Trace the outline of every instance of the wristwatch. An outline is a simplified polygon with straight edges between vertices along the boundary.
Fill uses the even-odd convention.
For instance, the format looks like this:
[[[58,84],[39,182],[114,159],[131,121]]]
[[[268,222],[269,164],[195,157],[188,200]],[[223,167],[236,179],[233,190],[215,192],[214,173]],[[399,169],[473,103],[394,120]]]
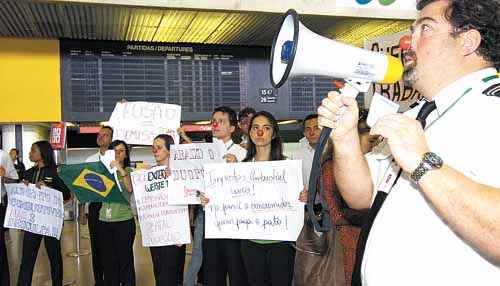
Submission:
[[[428,152],[423,155],[422,160],[416,169],[410,174],[410,178],[416,183],[429,171],[438,169],[442,167],[443,163],[442,159],[436,154],[432,152]]]

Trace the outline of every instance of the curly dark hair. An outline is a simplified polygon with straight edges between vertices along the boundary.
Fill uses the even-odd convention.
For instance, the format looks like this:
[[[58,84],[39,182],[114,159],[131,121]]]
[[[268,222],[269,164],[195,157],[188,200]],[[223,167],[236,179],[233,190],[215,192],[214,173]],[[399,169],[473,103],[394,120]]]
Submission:
[[[481,35],[482,39],[477,52],[481,56],[487,61],[491,63],[495,68],[500,69],[500,1],[496,0],[449,0],[449,4],[444,13],[445,19],[450,22],[453,28],[452,36],[457,36],[461,33],[473,29],[477,30]],[[417,4],[417,10],[422,10],[425,6],[439,0],[420,0]]]

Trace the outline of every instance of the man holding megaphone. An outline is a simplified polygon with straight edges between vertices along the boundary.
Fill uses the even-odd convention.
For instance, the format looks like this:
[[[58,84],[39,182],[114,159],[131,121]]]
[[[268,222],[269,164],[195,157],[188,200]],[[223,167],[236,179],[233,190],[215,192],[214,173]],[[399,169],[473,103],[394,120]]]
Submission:
[[[500,122],[500,81],[496,70],[500,67],[500,3],[496,0],[420,0],[417,5],[419,15],[412,27],[411,60],[405,71],[405,79],[410,80],[426,99],[416,107],[404,114],[387,115],[379,119],[373,127],[371,133],[385,137],[382,147],[364,157],[361,153],[357,131],[358,108],[355,100],[331,91],[318,109],[319,125],[332,128],[331,138],[334,143],[334,170],[336,183],[343,197],[351,207],[361,209],[369,207],[380,208],[367,239],[361,269],[361,281],[365,285],[498,285],[500,278],[500,177],[498,173],[500,165],[500,133],[490,124]],[[385,201],[378,199],[381,192],[386,195]]]

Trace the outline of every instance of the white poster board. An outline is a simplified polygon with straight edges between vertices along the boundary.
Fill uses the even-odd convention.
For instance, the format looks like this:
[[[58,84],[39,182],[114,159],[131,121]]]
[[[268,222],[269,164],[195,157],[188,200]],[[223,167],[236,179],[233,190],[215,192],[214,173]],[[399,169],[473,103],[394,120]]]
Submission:
[[[170,156],[170,160],[169,164],[172,174],[173,181],[182,181],[185,185],[184,189],[174,189],[169,195],[169,204],[200,204],[199,192],[204,193],[204,170],[203,165],[210,163],[220,163],[224,162],[223,156],[224,154],[224,147],[223,143],[218,142],[216,143],[198,143],[175,145],[171,145]]]
[[[295,241],[302,229],[304,217],[304,203],[299,201],[299,195],[303,188],[301,165],[301,160],[284,160],[276,161],[241,163],[222,163],[205,165],[205,191],[209,202],[205,207],[205,238],[212,238],[254,239],[269,240]]]
[[[131,177],[133,185],[135,201],[142,237],[143,246],[147,247],[186,244],[190,243],[190,231],[188,209],[187,205],[181,206],[168,205],[168,196],[170,191],[174,188],[184,188],[180,181],[175,182],[167,178],[167,174],[165,166],[159,166],[146,170],[142,169],[131,173]]]
[[[176,130],[180,127],[181,111],[181,105],[143,102],[118,102],[115,107],[109,119],[109,125],[114,129],[113,136],[113,140],[123,140],[129,144],[152,145],[153,139],[160,134],[169,134],[177,144],[180,140]]]
[[[60,239],[63,223],[64,215],[63,196],[60,191],[43,186],[39,189],[35,185],[31,184],[27,186],[21,183],[19,184],[6,184],[6,188],[8,197],[8,203],[4,225],[4,227],[24,230],[33,233],[48,236]]]
[[[381,95],[400,105],[399,111],[402,112],[408,110],[410,105],[423,97],[417,90],[410,86],[404,84],[403,79],[393,84],[381,84],[373,83],[369,91],[365,95],[364,101],[365,103],[365,108],[369,108],[374,93],[376,92]],[[378,37],[364,41],[364,48],[370,50],[387,54],[402,59],[401,51],[399,45],[399,41],[402,36],[410,33],[409,30],[397,33]]]

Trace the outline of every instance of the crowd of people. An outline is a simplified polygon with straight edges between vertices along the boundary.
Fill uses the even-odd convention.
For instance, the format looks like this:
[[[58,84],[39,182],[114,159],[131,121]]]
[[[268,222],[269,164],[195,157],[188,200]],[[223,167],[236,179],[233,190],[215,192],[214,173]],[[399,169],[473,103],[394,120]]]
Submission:
[[[238,113],[224,105],[213,110],[211,121],[212,132],[205,142],[221,141],[225,148],[224,160],[228,163],[271,161],[292,159],[301,160],[304,185],[308,187],[314,152],[322,152],[322,175],[319,182],[324,190],[324,195],[317,193],[313,208],[305,211],[317,213],[327,204],[332,227],[328,235],[312,231],[313,237],[325,235],[326,249],[321,255],[303,250],[291,242],[270,240],[202,239],[202,271],[197,275],[199,284],[210,286],[230,286],[349,285],[498,285],[500,277],[500,182],[496,173],[498,133],[488,128],[500,117],[500,45],[499,1],[494,0],[421,0],[417,2],[418,16],[412,27],[412,43],[405,60],[404,78],[420,91],[424,98],[416,107],[404,113],[386,115],[378,120],[370,130],[359,116],[359,109],[356,101],[335,91],[329,92],[316,113],[309,115],[302,120],[303,139],[299,141],[299,149],[289,158],[285,157],[277,119],[269,112],[245,108]],[[130,203],[132,193],[130,148],[128,143],[113,139],[113,128],[104,125],[97,135],[98,152],[85,161],[99,161],[108,149],[114,150],[115,158],[110,164],[117,169],[118,179],[127,203],[91,203],[88,207],[89,227],[95,285],[135,285],[133,242],[136,236],[136,223]],[[70,191],[58,177],[52,149],[48,141],[39,141],[32,144],[29,159],[35,165],[26,171],[14,148],[8,154],[0,149],[0,175],[3,183],[21,182],[48,186],[62,193],[65,201],[72,199]],[[60,240],[24,231],[21,265],[17,285],[30,286],[40,243],[43,238],[49,258],[53,285],[62,285],[63,268]],[[156,285],[180,285],[184,279],[185,245],[150,247]],[[11,285],[4,236],[9,231],[3,228],[7,198],[2,185],[2,203],[0,207],[0,285]],[[170,146],[175,143],[171,136],[160,133],[151,144],[156,166],[169,167]],[[316,150],[322,126],[333,128],[326,150]],[[203,216],[203,206],[211,201],[203,195],[195,213]],[[192,140],[181,127],[178,132],[182,141],[191,144]],[[304,202],[309,194],[305,188],[297,199]],[[315,255],[313,269],[304,262]]]

